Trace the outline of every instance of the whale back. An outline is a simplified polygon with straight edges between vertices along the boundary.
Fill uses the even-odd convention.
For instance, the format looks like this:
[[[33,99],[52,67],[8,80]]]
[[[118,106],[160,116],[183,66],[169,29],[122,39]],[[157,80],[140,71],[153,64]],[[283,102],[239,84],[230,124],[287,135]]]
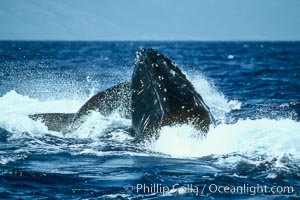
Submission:
[[[100,92],[89,99],[79,110],[76,114],[68,131],[72,131],[79,127],[85,120],[85,116],[89,114],[92,110],[98,112],[104,116],[107,116],[115,112],[119,113],[122,117],[130,119],[131,118],[130,101],[131,92],[130,89],[130,82],[125,82],[120,84],[119,84]]]
[[[71,125],[76,114],[74,113],[41,113],[37,114],[29,115],[29,119],[30,118],[36,121],[40,121],[46,125],[48,129],[48,130],[60,132],[66,132],[69,128]]]
[[[37,114],[29,115],[30,118],[37,121],[38,120],[44,123],[48,128],[48,130],[66,133],[71,132],[77,129],[85,120],[85,116],[89,115],[90,111],[95,111],[105,116],[112,114],[114,112],[118,112],[122,117],[127,118],[131,118],[130,99],[131,92],[130,89],[130,82],[125,82],[120,84],[119,84],[98,93],[92,97],[79,109],[77,113],[41,113]]]

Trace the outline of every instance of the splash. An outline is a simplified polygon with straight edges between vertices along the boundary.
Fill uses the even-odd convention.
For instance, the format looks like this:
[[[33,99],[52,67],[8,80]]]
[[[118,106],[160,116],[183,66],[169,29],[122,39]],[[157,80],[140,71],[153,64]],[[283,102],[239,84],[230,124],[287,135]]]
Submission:
[[[50,99],[50,100],[41,101],[38,99],[31,98],[27,96],[24,96],[20,94],[13,90],[11,90],[11,91],[5,94],[4,96],[0,97],[0,108],[1,112],[0,113],[23,113],[27,114],[36,113],[56,113],[54,112],[68,113],[77,112],[77,111],[81,106],[84,102],[84,100],[73,100],[68,99],[54,100]]]
[[[67,137],[78,138],[88,138],[97,139],[101,137],[107,137],[118,138],[119,141],[125,141],[127,137],[123,133],[122,135],[122,130],[123,130],[131,126],[131,121],[127,119],[122,118],[119,113],[113,113],[110,115],[106,117],[102,115],[98,112],[92,111],[89,115],[85,116],[85,118],[84,123],[80,125],[78,129],[66,135]]]
[[[205,103],[207,104],[216,120],[223,122],[225,121],[226,117],[226,113],[228,113],[232,110],[239,110],[241,107],[242,103],[237,100],[229,100],[220,92],[218,90],[214,85],[213,83],[209,81],[206,77],[198,72],[189,72],[191,73],[187,73],[188,78],[193,84],[196,90],[202,97]]]
[[[24,96],[12,90],[0,98],[0,126],[10,132],[14,133],[12,137],[21,137],[22,132],[25,132],[37,135],[41,133],[50,133],[57,134],[47,130],[49,129],[43,124],[39,121],[34,121],[28,117],[29,114],[38,113],[51,113],[60,112],[69,113],[76,112],[81,106],[82,102],[73,100],[65,100],[67,99],[59,100],[53,100],[41,101],[37,99],[31,98],[27,96]]]
[[[249,154],[255,154],[275,156],[283,154],[291,154],[300,160],[300,148],[297,141],[300,139],[300,123],[294,121],[289,119],[280,120],[262,119],[256,120],[243,120],[239,121],[235,124],[223,124],[211,129],[205,138],[198,136],[198,132],[188,125],[176,126],[171,127],[169,126],[163,128],[159,139],[155,142],[152,145],[153,150],[168,154],[174,157],[201,157],[216,154],[228,154],[232,153]]]

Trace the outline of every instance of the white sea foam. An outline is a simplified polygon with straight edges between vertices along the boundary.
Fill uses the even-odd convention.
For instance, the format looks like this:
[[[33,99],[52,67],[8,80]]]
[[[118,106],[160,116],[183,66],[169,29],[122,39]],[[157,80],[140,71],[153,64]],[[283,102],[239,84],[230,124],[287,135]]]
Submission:
[[[110,116],[106,117],[102,115],[98,112],[91,112],[90,114],[86,116],[84,123],[79,126],[76,130],[72,132],[67,134],[67,137],[86,138],[92,138],[96,139],[100,137],[105,136],[104,134],[110,133],[110,137],[111,137],[120,141],[123,141],[129,138],[121,132],[122,128],[126,128],[131,126],[131,121],[127,119],[122,118],[118,113],[112,113]]]
[[[82,104],[82,102],[70,100],[55,100],[41,101],[37,99],[30,98],[26,96],[19,94],[12,90],[0,98],[0,127],[4,128],[10,132],[15,133],[12,137],[17,137],[23,132],[34,134],[45,133],[49,132],[47,127],[39,121],[35,121],[29,118],[27,114],[42,113],[53,113],[57,112],[70,113],[75,112],[79,109]]]
[[[60,100],[51,100],[41,101],[37,99],[29,98],[28,96],[24,96],[12,90],[4,95],[5,96],[0,97],[0,113],[23,113],[27,114],[34,113],[56,113],[54,112],[68,113],[77,112],[77,111],[81,106],[84,102],[84,101],[64,99]]]
[[[241,120],[234,124],[223,124],[211,129],[205,138],[197,137],[198,132],[188,125],[163,127],[160,137],[157,141],[153,143],[151,147],[153,150],[168,154],[174,157],[200,157],[215,154],[231,154],[229,153],[254,154],[276,156],[280,156],[283,154],[292,154],[295,158],[300,159],[300,147],[297,142],[300,140],[300,123],[289,119],[280,120],[262,119],[256,120]]]
[[[234,55],[228,55],[227,58],[230,59],[234,59]]]
[[[0,155],[0,164],[4,165],[10,162],[13,162],[17,160],[25,159],[27,157],[24,155],[14,155],[10,156],[12,155],[6,156]]]

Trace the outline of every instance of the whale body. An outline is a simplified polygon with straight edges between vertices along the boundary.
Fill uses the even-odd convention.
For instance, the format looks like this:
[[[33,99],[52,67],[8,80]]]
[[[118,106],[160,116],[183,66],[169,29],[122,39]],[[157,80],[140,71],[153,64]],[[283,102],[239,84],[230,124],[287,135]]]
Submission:
[[[215,123],[209,108],[202,99],[201,95],[197,93],[194,87],[191,83],[176,65],[169,59],[152,48],[147,49],[143,48],[137,52],[131,81],[119,84],[98,93],[91,98],[81,107],[77,113],[47,113],[30,115],[29,117],[35,120],[40,120],[45,123],[49,130],[59,131],[65,133],[75,131],[85,120],[87,115],[92,111],[96,111],[105,116],[107,116],[114,112],[120,113],[122,117],[132,120],[132,133],[137,141],[153,140],[159,138],[159,130],[164,126],[177,124],[190,123],[204,134],[208,132],[210,125]]]

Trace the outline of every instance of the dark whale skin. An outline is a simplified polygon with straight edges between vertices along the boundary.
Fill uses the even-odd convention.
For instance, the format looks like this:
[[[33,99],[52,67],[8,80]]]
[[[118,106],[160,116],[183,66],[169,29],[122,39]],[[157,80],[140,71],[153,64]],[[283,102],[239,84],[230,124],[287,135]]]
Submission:
[[[198,129],[202,131],[204,134],[208,132],[210,125],[214,123],[214,119],[208,107],[204,102],[201,96],[196,91],[194,87],[178,67],[173,64],[170,59],[161,54],[160,55],[157,50],[151,49],[142,49],[137,52],[137,58],[134,67],[132,78],[131,88],[132,92],[131,96],[132,108],[132,126],[135,136],[138,140],[151,139],[157,139],[159,136],[158,132],[161,127],[166,125],[179,124],[190,122]]]

